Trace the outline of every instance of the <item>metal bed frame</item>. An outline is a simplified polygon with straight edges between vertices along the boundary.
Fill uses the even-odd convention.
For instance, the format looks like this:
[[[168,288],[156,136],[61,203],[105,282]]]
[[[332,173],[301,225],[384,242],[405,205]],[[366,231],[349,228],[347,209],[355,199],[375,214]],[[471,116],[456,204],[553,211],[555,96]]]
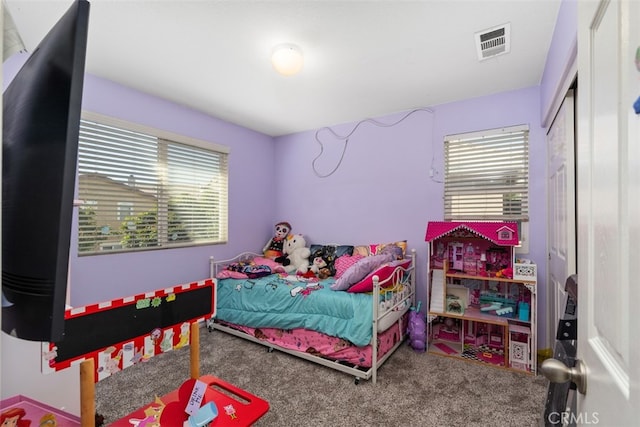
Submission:
[[[381,301],[372,297],[373,313],[371,325],[372,329],[372,337],[370,343],[372,347],[372,362],[370,368],[353,365],[304,352],[284,348],[265,341],[215,321],[215,318],[207,320],[208,331],[219,330],[268,347],[269,352],[276,350],[355,376],[355,384],[359,384],[361,379],[370,380],[376,385],[377,379],[377,371],[392,354],[403,344],[407,334],[402,322],[405,314],[414,306],[416,291],[416,249],[410,251],[411,265],[406,269],[398,266],[390,277],[381,283],[376,275],[373,279],[374,286],[373,295],[382,295]],[[378,333],[395,326],[400,329],[400,339],[378,361]],[[255,256],[263,255],[250,252],[244,252],[229,260],[214,261],[214,257],[210,257],[210,275],[217,285],[216,275],[218,267],[231,263],[250,259]],[[401,292],[397,292],[398,284],[403,284]],[[392,280],[393,286],[385,286]]]

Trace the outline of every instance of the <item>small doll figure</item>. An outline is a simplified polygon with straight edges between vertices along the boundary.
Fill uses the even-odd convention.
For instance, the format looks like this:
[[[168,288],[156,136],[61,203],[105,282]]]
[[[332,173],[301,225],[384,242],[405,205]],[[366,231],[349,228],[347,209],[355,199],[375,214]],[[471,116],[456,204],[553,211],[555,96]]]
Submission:
[[[267,243],[263,249],[263,253],[266,258],[274,259],[283,256],[283,246],[285,241],[290,234],[292,227],[288,222],[281,222],[275,225],[275,235]]]

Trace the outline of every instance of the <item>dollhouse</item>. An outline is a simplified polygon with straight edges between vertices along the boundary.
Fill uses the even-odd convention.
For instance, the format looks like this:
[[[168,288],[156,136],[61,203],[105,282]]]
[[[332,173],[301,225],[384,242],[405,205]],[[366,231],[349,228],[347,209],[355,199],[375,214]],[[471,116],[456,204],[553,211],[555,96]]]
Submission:
[[[435,354],[457,357],[494,366],[536,374],[536,265],[528,261],[515,259],[515,248],[518,244],[518,223],[508,222],[429,222],[425,239],[429,245],[428,269],[429,285],[429,301],[428,322],[429,342],[428,351]]]

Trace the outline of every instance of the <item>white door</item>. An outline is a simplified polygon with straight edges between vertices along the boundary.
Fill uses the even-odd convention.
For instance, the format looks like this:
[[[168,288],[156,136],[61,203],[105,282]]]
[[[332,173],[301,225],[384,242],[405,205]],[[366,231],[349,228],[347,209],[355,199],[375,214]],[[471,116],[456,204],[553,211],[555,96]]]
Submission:
[[[640,2],[633,0],[578,1],[578,111],[577,149],[578,299],[578,356],[587,366],[587,394],[579,394],[576,415],[579,425],[596,424],[606,426],[637,426],[640,410],[640,128],[640,116],[635,114],[632,105],[640,95],[640,66],[633,62],[640,42]]]
[[[549,244],[548,287],[549,339],[552,348],[559,319],[564,312],[565,292],[564,288],[567,277],[576,273],[575,198],[575,182],[574,139],[575,134],[574,105],[574,96],[573,91],[569,91],[565,97],[553,122],[547,134],[547,148],[548,158],[547,167],[548,181],[547,185],[548,193],[548,222],[549,226],[548,239]]]

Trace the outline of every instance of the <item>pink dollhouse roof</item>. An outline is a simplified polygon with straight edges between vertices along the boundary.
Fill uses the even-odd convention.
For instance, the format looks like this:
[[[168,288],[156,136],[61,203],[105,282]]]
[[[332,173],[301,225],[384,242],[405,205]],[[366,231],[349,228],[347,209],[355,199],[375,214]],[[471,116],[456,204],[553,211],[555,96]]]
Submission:
[[[427,228],[425,241],[429,242],[442,237],[457,230],[465,230],[490,241],[497,245],[504,246],[515,246],[519,244],[517,223],[513,222],[464,222],[442,221],[429,221]],[[502,231],[508,231],[511,237],[510,239],[500,239],[498,234]]]

